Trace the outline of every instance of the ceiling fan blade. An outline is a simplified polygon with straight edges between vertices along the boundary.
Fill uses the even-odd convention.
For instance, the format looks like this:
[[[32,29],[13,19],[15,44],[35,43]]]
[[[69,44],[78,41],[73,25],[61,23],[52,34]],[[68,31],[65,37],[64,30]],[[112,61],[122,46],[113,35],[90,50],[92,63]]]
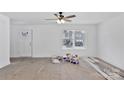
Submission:
[[[68,22],[71,22],[73,20],[63,19],[64,20]]]
[[[47,20],[58,20],[56,19],[44,19]]]
[[[71,15],[69,16],[64,17],[66,18],[72,18],[77,16],[75,15]]]
[[[57,17],[58,19],[58,15],[57,14],[53,14]]]

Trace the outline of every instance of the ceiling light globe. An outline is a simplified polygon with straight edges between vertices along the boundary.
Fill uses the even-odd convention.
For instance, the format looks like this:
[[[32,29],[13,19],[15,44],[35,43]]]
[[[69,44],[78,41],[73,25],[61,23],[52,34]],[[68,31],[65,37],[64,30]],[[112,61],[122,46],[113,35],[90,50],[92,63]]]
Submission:
[[[64,24],[66,22],[64,20],[60,20],[62,21],[60,22]]]
[[[61,24],[61,21],[59,20],[55,21],[59,24]]]

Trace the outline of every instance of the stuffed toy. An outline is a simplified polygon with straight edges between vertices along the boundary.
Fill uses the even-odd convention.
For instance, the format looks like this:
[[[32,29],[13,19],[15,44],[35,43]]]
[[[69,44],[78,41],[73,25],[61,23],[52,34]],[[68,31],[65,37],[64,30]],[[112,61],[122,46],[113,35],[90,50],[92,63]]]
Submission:
[[[71,62],[71,63],[75,64],[79,64],[79,59],[78,55],[76,55],[72,57]]]
[[[71,54],[67,53],[65,57],[63,57],[64,61],[69,62],[71,62],[72,57]]]

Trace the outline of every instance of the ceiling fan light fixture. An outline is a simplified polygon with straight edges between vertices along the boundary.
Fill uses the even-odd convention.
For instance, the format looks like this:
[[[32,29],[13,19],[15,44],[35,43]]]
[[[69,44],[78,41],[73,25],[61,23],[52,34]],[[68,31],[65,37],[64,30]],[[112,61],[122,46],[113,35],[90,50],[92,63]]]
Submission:
[[[59,24],[64,24],[65,22],[63,19],[59,20],[59,18],[56,22]]]
[[[61,22],[63,24],[66,22],[62,19]]]
[[[61,20],[59,20],[55,21],[59,24],[61,24]]]
[[[45,19],[48,20],[55,20],[57,24],[63,24],[67,22],[71,22],[72,20],[69,19],[72,18],[76,17],[76,15],[72,15],[66,16],[63,15],[63,12],[59,12],[59,13],[60,14],[56,13],[53,15],[57,18],[55,19]]]

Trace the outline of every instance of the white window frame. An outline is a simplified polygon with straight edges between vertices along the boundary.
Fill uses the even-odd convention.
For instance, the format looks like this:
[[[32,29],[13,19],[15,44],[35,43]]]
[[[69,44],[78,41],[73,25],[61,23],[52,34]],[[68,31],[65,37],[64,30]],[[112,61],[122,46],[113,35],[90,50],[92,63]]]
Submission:
[[[86,32],[84,30],[66,30],[66,31],[72,31],[73,34],[72,35],[73,44],[72,47],[69,48],[63,45],[63,41],[62,41],[62,47],[63,49],[70,49],[71,50],[71,49],[86,49],[86,41],[88,41],[86,40]],[[78,31],[82,32],[85,35],[83,36],[83,47],[77,47],[77,46],[75,46],[75,32]],[[63,39],[62,40],[64,40],[66,38],[64,37],[64,32],[63,32]],[[65,30],[64,30],[65,31]]]

